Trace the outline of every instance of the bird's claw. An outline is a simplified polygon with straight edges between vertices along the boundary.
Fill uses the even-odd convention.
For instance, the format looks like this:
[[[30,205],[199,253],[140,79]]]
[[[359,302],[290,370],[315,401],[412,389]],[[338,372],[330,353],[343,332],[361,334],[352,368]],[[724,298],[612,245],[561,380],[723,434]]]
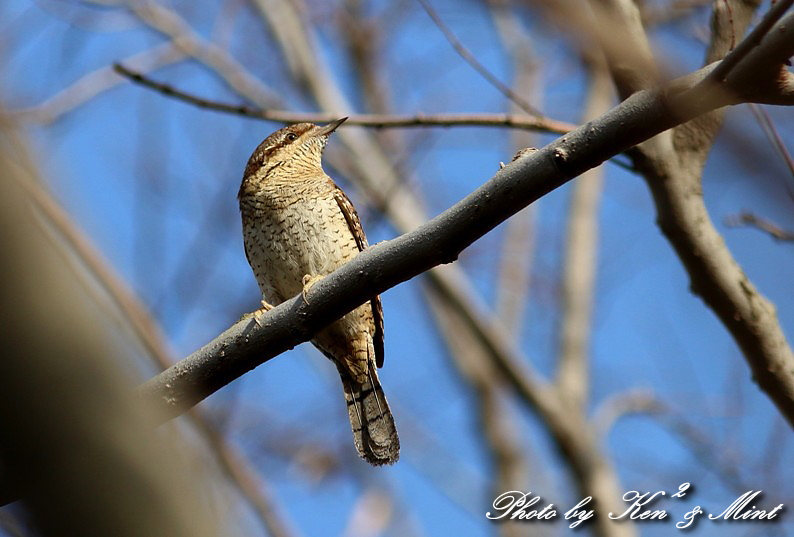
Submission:
[[[302,280],[303,287],[301,295],[303,300],[306,305],[309,305],[307,294],[311,287],[318,281],[323,277],[318,275],[314,276],[307,274],[305,274]]]
[[[254,321],[260,329],[263,326],[259,319],[259,316],[269,311],[275,307],[264,300],[261,300],[262,307],[252,312],[243,314],[240,319],[240,320],[253,318]]]

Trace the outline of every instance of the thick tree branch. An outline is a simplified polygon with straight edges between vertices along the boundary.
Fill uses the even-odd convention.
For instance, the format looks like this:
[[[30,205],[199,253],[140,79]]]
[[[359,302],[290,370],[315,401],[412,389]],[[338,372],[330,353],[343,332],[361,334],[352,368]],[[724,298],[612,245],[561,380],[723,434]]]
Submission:
[[[750,367],[756,381],[772,400],[790,424],[794,424],[794,354],[779,324],[773,304],[758,292],[734,259],[709,217],[702,195],[701,174],[709,151],[721,123],[721,113],[712,113],[676,128],[671,136],[640,146],[634,160],[645,177],[655,202],[659,227],[672,245],[688,273],[692,289],[718,317],[737,343]],[[703,85],[708,86],[723,80],[729,81],[724,95],[703,96],[707,99],[734,99],[747,97],[746,91],[766,95],[767,102],[791,103],[794,92],[794,77],[784,66],[792,55],[785,34],[792,32],[792,13],[787,15],[774,26],[765,22],[779,18],[781,6],[791,7],[792,0],[777,3],[746,40],[741,42],[708,76]],[[733,32],[742,33],[750,20],[756,0],[733,0],[731,17],[715,9],[713,24],[715,30],[707,61],[721,50],[727,50]]]
[[[300,296],[289,300],[260,317],[261,326],[251,321],[240,321],[204,347],[145,384],[142,389],[144,396],[158,398],[173,417],[258,365],[308,339],[319,329],[370,298],[439,264],[454,261],[463,249],[528,204],[616,154],[682,122],[736,100],[725,96],[746,93],[747,88],[730,86],[734,76],[746,80],[754,69],[753,56],[769,51],[794,53],[794,16],[789,15],[774,28],[775,39],[765,39],[754,52],[738,63],[724,84],[729,91],[715,94],[713,83],[703,83],[713,65],[676,81],[665,90],[639,92],[599,118],[579,128],[542,149],[509,164],[478,190],[442,214],[411,232],[390,241],[373,246],[311,288],[307,304]],[[787,400],[776,401],[783,412],[794,422],[794,394],[792,390]],[[764,101],[776,99],[774,95],[757,94],[757,98]],[[756,76],[770,76],[769,72],[756,72]]]

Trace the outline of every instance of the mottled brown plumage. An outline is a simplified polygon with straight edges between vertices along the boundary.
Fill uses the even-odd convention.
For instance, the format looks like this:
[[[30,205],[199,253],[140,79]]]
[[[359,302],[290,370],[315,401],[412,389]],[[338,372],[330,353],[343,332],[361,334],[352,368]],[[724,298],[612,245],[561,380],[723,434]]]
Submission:
[[[288,126],[268,136],[256,149],[248,161],[238,196],[242,215],[245,251],[268,308],[299,294],[318,279],[332,272],[368,246],[359,218],[350,200],[322,169],[321,157],[329,136],[345,119],[321,127],[306,122]],[[311,342],[336,364],[342,380],[356,448],[364,459],[375,465],[396,462],[399,456],[399,442],[393,419],[378,379],[376,367],[383,365],[383,322],[380,298],[376,296],[369,302],[359,307],[317,333]]]

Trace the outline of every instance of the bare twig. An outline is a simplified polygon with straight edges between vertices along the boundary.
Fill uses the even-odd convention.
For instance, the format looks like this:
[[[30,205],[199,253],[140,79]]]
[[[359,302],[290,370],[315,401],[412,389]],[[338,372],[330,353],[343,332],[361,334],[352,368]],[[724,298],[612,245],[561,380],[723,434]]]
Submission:
[[[210,68],[216,74],[231,88],[258,106],[267,107],[276,106],[281,100],[260,80],[254,76],[241,64],[224,49],[203,39],[178,13],[151,0],[127,0],[125,4],[135,16],[151,29],[169,38],[181,51]],[[103,3],[99,0],[89,0],[95,3]]]
[[[85,75],[41,104],[24,109],[14,111],[13,114],[32,121],[45,124],[51,123],[70,111],[124,82],[124,79],[119,77],[112,66],[105,66]],[[122,61],[138,72],[142,73],[176,63],[186,57],[171,41],[127,58]]]
[[[749,107],[761,125],[765,133],[772,143],[780,156],[784,161],[790,173],[790,181],[794,176],[794,159],[788,150],[772,120],[761,105],[750,103]],[[788,189],[791,194],[793,191],[789,185]]]
[[[463,45],[430,4],[428,0],[417,0],[454,49],[461,57],[496,89],[525,112],[531,115],[539,118],[543,118],[543,114],[518,95],[502,82],[494,75]]]
[[[655,423],[671,432],[685,448],[689,450],[700,462],[703,467],[707,468],[736,492],[745,491],[753,487],[743,481],[737,470],[739,462],[724,454],[725,450],[720,448],[703,432],[702,427],[694,425],[684,418],[681,411],[673,408],[650,393],[642,391],[631,391],[617,394],[604,400],[595,411],[595,420],[599,433],[604,438],[618,420],[633,414],[647,416]]]
[[[767,233],[774,239],[779,241],[788,242],[794,241],[794,232],[785,230],[768,220],[757,216],[748,212],[742,212],[739,215],[726,219],[726,225],[733,227],[746,226],[753,227]]]
[[[560,121],[508,114],[448,114],[404,116],[381,114],[350,114],[345,125],[357,125],[381,128],[441,126],[445,127],[458,126],[507,127],[563,134],[576,127]],[[263,109],[242,105],[232,105],[213,101],[192,95],[167,84],[157,82],[120,64],[115,64],[114,69],[120,74],[139,84],[159,92],[199,107],[248,117],[287,123],[312,122],[320,123],[333,121],[348,112],[328,113],[300,113],[283,110]]]

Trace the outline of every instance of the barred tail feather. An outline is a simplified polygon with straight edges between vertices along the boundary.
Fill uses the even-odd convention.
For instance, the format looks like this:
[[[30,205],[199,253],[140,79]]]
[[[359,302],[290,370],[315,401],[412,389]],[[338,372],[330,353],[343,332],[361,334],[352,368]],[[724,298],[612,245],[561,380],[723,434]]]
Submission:
[[[358,383],[345,372],[340,370],[355,446],[360,456],[372,465],[394,464],[399,458],[399,440],[394,420],[377,376],[377,370],[371,362],[367,379],[364,383]]]

